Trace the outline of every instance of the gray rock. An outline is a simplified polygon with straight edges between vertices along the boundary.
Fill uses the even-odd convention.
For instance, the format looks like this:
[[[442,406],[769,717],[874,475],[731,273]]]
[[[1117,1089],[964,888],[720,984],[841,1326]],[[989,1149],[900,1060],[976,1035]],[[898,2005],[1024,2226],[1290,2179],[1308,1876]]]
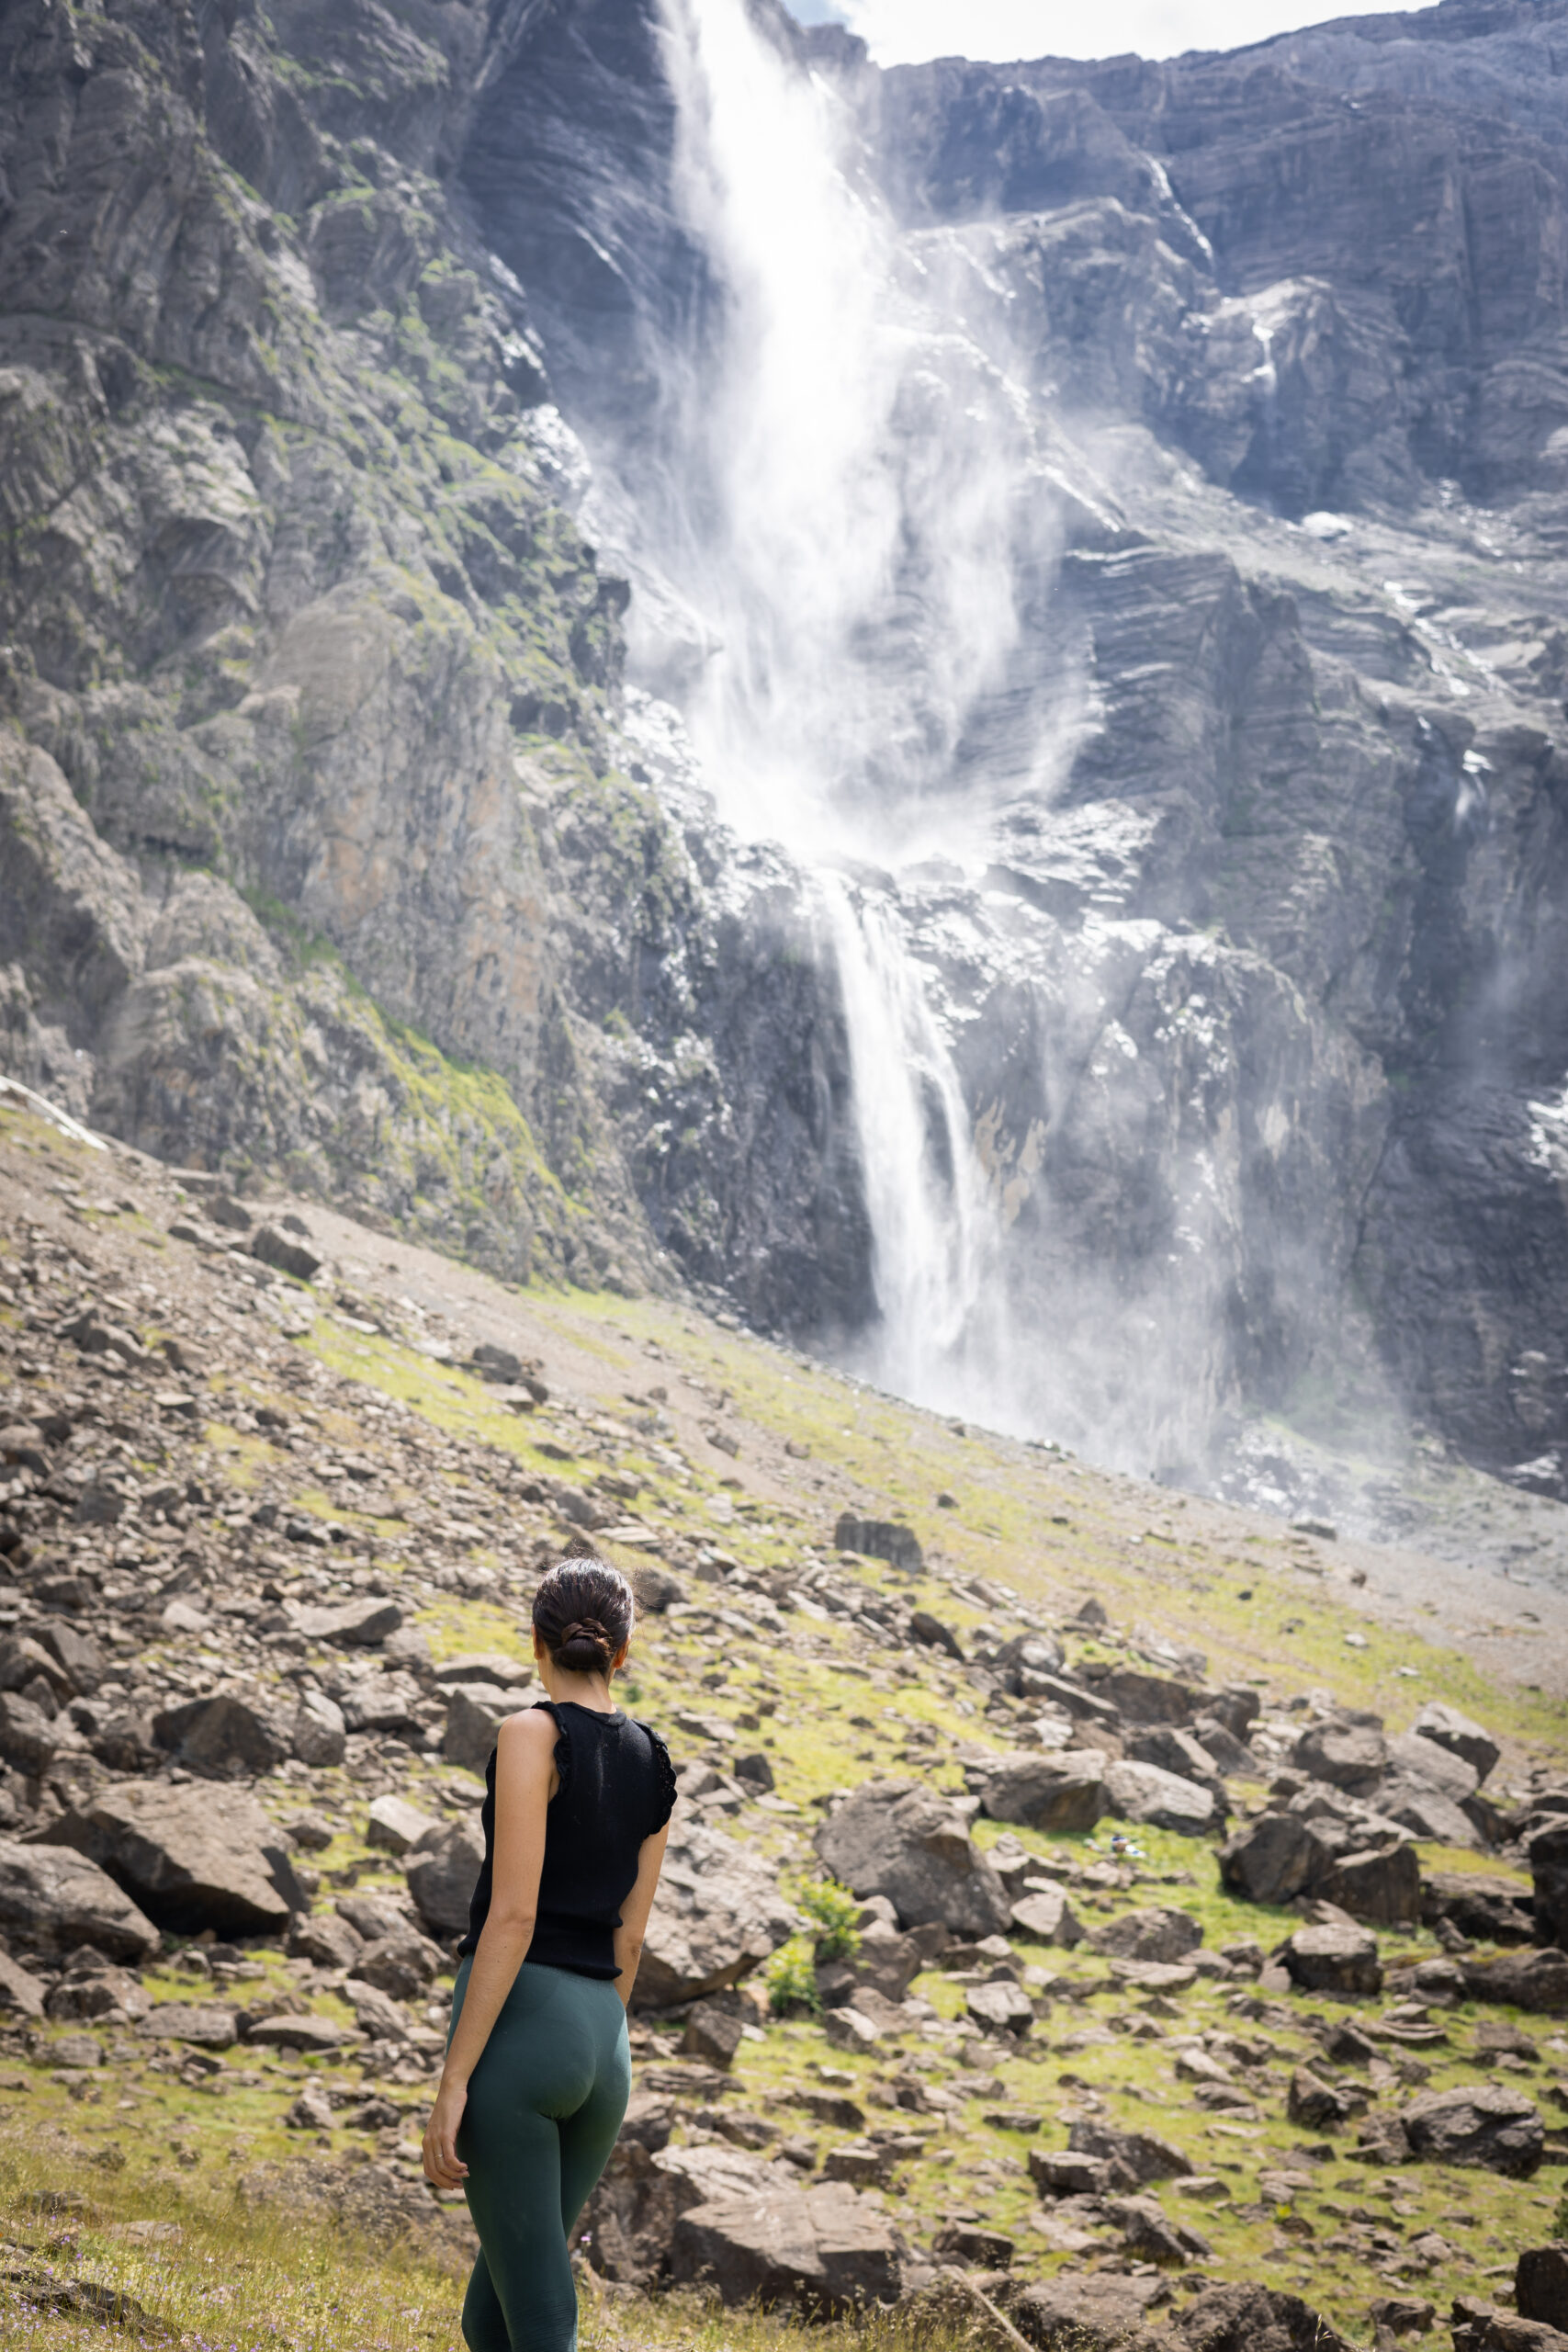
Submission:
[[[1174,1678],[1149,1673],[1130,1668],[1116,1668],[1096,1681],[1098,1694],[1111,1704],[1126,1723],[1143,1725],[1164,1724],[1190,1725],[1196,1709],[1192,1688]]]
[[[381,1644],[402,1625],[403,1612],[400,1603],[389,1598],[369,1596],[341,1605],[323,1607],[288,1602],[284,1605],[292,1627],[307,1639],[344,1647],[373,1647]]]
[[[1117,2165],[1110,2157],[1060,2152],[1031,2147],[1027,2155],[1029,2174],[1035,2187],[1053,2196],[1099,2196],[1112,2187],[1117,2179],[1131,2177],[1129,2171]]]
[[[1042,1887],[1026,1894],[1013,1905],[1011,1917],[1015,1930],[1034,1940],[1070,1949],[1084,1939],[1084,1928],[1072,1910],[1065,1890],[1058,1886]]]
[[[1235,1737],[1227,1725],[1213,1713],[1204,1713],[1195,1717],[1190,1736],[1208,1759],[1213,1770],[1224,1777],[1241,1776],[1255,1777],[1260,1773],[1259,1762],[1250,1747]]]
[[[423,1992],[444,1962],[444,1953],[409,1924],[400,1925],[363,1946],[348,1963],[348,1974],[353,1983],[370,1984],[395,2000],[410,2000]]]
[[[1515,2275],[1515,2304],[1520,2317],[1568,2333],[1568,2245],[1558,2242],[1520,2251]]]
[[[843,1512],[836,1523],[834,1540],[837,1548],[884,1560],[897,1567],[918,1574],[923,1567],[923,1551],[918,1539],[910,1529],[897,1523],[857,1519],[852,1513]]]
[[[1069,2129],[1068,2144],[1069,2154],[1100,2158],[1111,2164],[1113,2177],[1123,2185],[1140,2186],[1157,2179],[1185,2177],[1195,2169],[1180,2151],[1150,2133],[1126,2132],[1086,2119],[1074,2122]]]
[[[536,1689],[502,1689],[488,1683],[468,1683],[455,1689],[448,1699],[446,1721],[443,1739],[443,1755],[448,1762],[479,1774],[485,1773],[500,1725],[508,1716],[533,1704],[542,1693]]]
[[[1179,1962],[1203,1943],[1202,1925],[1189,1912],[1168,1906],[1152,1906],[1125,1913],[1097,1928],[1089,1939],[1092,1948],[1109,1957],[1162,1962]]]
[[[1351,1997],[1376,1993],[1382,1988],[1382,1975],[1376,1938],[1359,1926],[1330,1924],[1299,1928],[1288,1939],[1283,1950],[1283,1962],[1293,1982],[1306,1991]]]
[[[1077,1833],[1091,1829],[1109,1809],[1104,1757],[1097,1751],[1067,1749],[1043,1756],[1024,1756],[983,1768],[976,1775],[983,1809],[990,1818],[1023,1824],[1048,1832]]]
[[[62,1743],[62,1730],[38,1704],[19,1692],[0,1692],[0,1758],[28,1775],[38,1775],[47,1770]]]
[[[406,1854],[404,1863],[408,1887],[422,1917],[444,1939],[467,1932],[473,1892],[484,1854],[484,1840],[475,1820],[464,1818],[434,1831]]]
[[[1382,1734],[1368,1726],[1330,1722],[1311,1726],[1296,1741],[1291,1760],[1298,1770],[1357,1796],[1370,1796],[1375,1792],[1387,1766],[1387,1747]]]
[[[677,2215],[705,2202],[754,2198],[776,2188],[796,2186],[793,2173],[733,2145],[714,2143],[651,2150],[637,2133],[623,2132],[584,2212],[585,2240],[592,2267],[616,2281],[644,2285],[669,2274],[671,2243]]]
[[[1432,1702],[1424,1706],[1415,1720],[1413,1734],[1462,1759],[1475,1774],[1477,1784],[1484,1783],[1499,1759],[1501,1749],[1496,1741],[1478,1724],[1445,1702]]]
[[[336,1696],[348,1733],[372,1731],[401,1735],[415,1726],[423,1697],[417,1682],[403,1673],[370,1670],[343,1680],[336,1688]]]
[[[368,1809],[366,1834],[367,1843],[400,1857],[440,1826],[435,1817],[423,1812],[405,1800],[389,1792],[373,1800]]]
[[[352,1976],[343,1990],[354,2010],[356,2027],[372,2040],[398,2044],[409,2040],[412,2020],[399,2000],[377,1984]]]
[[[40,1843],[73,1849],[98,1863],[130,1893],[156,1924],[185,1935],[210,1928],[220,1934],[276,1932],[287,1927],[291,1913],[306,1908],[276,1826],[250,1794],[235,1788],[193,1783],[179,1785],[142,1781],[108,1785],[61,1815],[40,1833]]]
[[[1341,1856],[1312,1883],[1312,1891],[1358,1919],[1380,1926],[1412,1925],[1420,1917],[1421,1875],[1416,1849],[1408,1844],[1394,1844]]]
[[[999,1676],[1005,1688],[1015,1696],[1036,1697],[1048,1695],[1064,1666],[1064,1655],[1060,1643],[1053,1636],[1038,1631],[1028,1631],[1010,1637],[984,1659],[991,1670]]]
[[[688,2209],[677,2216],[671,2242],[671,2277],[678,2284],[711,2280],[727,2306],[759,2302],[826,2317],[897,2297],[899,2280],[898,2255],[888,2217],[845,2184],[807,2188],[773,2185],[753,2195],[725,2196]]]
[[[322,1261],[317,1253],[269,1225],[263,1225],[255,1229],[249,1242],[250,1252],[258,1261],[303,1283],[310,1283],[320,1270]]]
[[[1131,1761],[1152,1765],[1174,1776],[1203,1785],[1218,1785],[1223,1776],[1217,1770],[1214,1758],[1197,1736],[1196,1725],[1191,1732],[1176,1725],[1156,1724],[1134,1730],[1124,1740],[1124,1754]],[[1221,1727],[1219,1736],[1234,1746]]]
[[[698,2000],[688,2013],[682,2046],[684,2052],[726,2071],[732,2065],[743,2037],[743,2019],[738,2009],[728,2008],[716,2000]]]
[[[1104,1778],[1108,1811],[1118,1817],[1188,1836],[1203,1836],[1219,1827],[1224,1820],[1224,1797],[1212,1781],[1200,1784],[1147,1763],[1119,1759],[1106,1764]]]
[[[1006,1929],[1011,1909],[1003,1883],[973,1841],[963,1809],[936,1792],[902,1779],[863,1782],[817,1831],[813,1844],[827,1868],[860,1897],[882,1894],[889,1898],[906,1928],[938,1921],[955,1931],[982,1936]]]
[[[364,1948],[363,1939],[346,1920],[328,1913],[297,1919],[290,1928],[287,1948],[290,1956],[306,1958],[324,1968],[346,1969]]]
[[[1395,1783],[1411,1783],[1441,1792],[1456,1808],[1476,1792],[1481,1778],[1463,1754],[1447,1745],[1413,1732],[1386,1739],[1389,1778]],[[1377,1801],[1380,1810],[1387,1810],[1384,1792],[1380,1792]]]
[[[1305,1820],[1292,1814],[1267,1813],[1238,1828],[1219,1850],[1220,1879],[1227,1890],[1253,1902],[1278,1905],[1315,1886],[1331,1870],[1334,1857]]]
[[[184,1768],[208,1777],[255,1776],[271,1771],[290,1754],[290,1733],[271,1710],[231,1695],[193,1700],[160,1713],[152,1720],[153,1736],[161,1747],[173,1752]]]
[[[1204,2288],[1190,2303],[1173,2331],[1187,2352],[1353,2352],[1353,2346],[1313,2309],[1292,2294],[1256,2284],[1226,2284]]]
[[[965,2000],[966,2014],[986,2030],[1027,2035],[1034,2020],[1033,2007],[1028,1994],[1010,1977],[966,1988]]]
[[[1384,1779],[1375,1798],[1379,1815],[1426,1841],[1461,1848],[1479,1847],[1482,1837],[1468,1814],[1445,1792],[1430,1784],[1394,1776]]]
[[[1568,1948],[1568,1815],[1537,1831],[1529,1839],[1527,1850],[1531,1873],[1534,1930],[1540,1942]]]
[[[1213,2250],[1201,2233],[1178,2222],[1169,2221],[1155,2198],[1116,2198],[1106,2201],[1106,2217],[1120,2228],[1128,2249],[1141,2260],[1179,2267],[1190,2260],[1210,2258]]]
[[[43,2017],[45,2011],[44,1986],[33,1973],[9,1956],[0,1951],[0,2013],[36,2021]]]
[[[1251,1727],[1260,1714],[1261,1703],[1258,1690],[1246,1683],[1232,1683],[1206,1694],[1204,1702],[1205,1714],[1193,1727],[1198,1730],[1202,1720],[1211,1720],[1219,1723],[1239,1745],[1248,1741]]]
[[[1469,1871],[1427,1872],[1421,1878],[1419,1917],[1428,1927],[1444,1918],[1470,1939],[1493,1941],[1505,1945],[1528,1945],[1534,1939],[1535,1921],[1530,1911],[1522,1906],[1525,1890],[1517,1881]],[[1551,1932],[1543,1922],[1543,1936]],[[1560,1931],[1550,1939],[1560,1940]]]
[[[304,2014],[283,2014],[240,2021],[244,2042],[264,2048],[289,2050],[308,2053],[329,2053],[339,2050],[355,2040],[352,2030],[318,2016]]]
[[[1458,1963],[1465,1989],[1472,1999],[1517,2007],[1529,2013],[1568,2018],[1568,1953],[1552,1949],[1527,1953],[1508,1952],[1488,1961],[1464,1960]]]
[[[1539,2113],[1522,2091],[1504,2084],[1489,2083],[1422,2094],[1401,2111],[1401,2120],[1413,2154],[1442,2162],[1482,2166],[1512,2177],[1529,2177],[1539,2167],[1544,2149],[1544,2129]]]
[[[161,1949],[162,1938],[151,1920],[112,1879],[93,1861],[75,1852],[47,1844],[27,1844],[0,1837],[0,1926],[11,1938],[44,1951],[68,1952],[84,1942],[117,1960],[141,1962]]]
[[[346,1725],[343,1712],[333,1699],[318,1689],[309,1689],[302,1692],[288,1730],[289,1752],[300,1761],[316,1768],[328,1768],[342,1763],[346,1751]]]
[[[671,2007],[736,1984],[761,1963],[797,1928],[797,1916],[778,1892],[775,1876],[762,1859],[712,1826],[678,1821],[672,1830],[647,1934],[634,1997],[639,2007]]]
[[[228,2006],[172,2001],[154,2004],[138,2022],[137,2031],[146,2038],[168,2040],[212,2050],[223,2050],[231,2047],[239,2037],[235,2011]]]
[[[910,1638],[922,1646],[940,1649],[958,1662],[963,1663],[964,1654],[956,1635],[947,1625],[930,1611],[920,1609],[912,1612],[909,1623]]]
[[[1010,2302],[1010,2314],[1029,2343],[1043,2352],[1154,2352],[1165,2334],[1146,2324],[1154,2305],[1167,2291],[1158,2277],[1135,2278],[1107,2274],[1065,2272],[1028,2286]]]
[[[107,1674],[107,1661],[98,1642],[90,1635],[62,1618],[47,1617],[34,1620],[28,1629],[32,1639],[55,1663],[58,1677],[62,1678],[73,1692],[86,1696],[96,1691]]]

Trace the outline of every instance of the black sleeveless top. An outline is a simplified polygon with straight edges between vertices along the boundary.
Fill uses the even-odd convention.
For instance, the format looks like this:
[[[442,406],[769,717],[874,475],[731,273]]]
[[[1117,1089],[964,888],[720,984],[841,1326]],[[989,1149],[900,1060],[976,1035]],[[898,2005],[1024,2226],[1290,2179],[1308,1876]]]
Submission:
[[[641,1844],[670,1819],[676,1792],[674,1770],[662,1737],[622,1713],[601,1713],[572,1702],[540,1702],[558,1728],[554,1760],[560,1786],[547,1805],[545,1849],[538,1890],[535,1931],[525,1960],[594,1978],[613,1981],[619,1973],[612,1947],[621,1905],[636,1882]],[[487,1793],[480,1815],[486,1849],[470,1905],[470,1927],[458,1953],[472,1954],[491,1907],[493,1877],[496,1751],[492,1748],[486,1769]]]

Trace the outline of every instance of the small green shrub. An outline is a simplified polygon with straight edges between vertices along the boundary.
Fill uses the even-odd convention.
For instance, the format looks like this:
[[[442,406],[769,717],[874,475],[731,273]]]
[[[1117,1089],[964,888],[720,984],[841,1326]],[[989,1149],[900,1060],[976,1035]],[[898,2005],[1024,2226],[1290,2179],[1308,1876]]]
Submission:
[[[799,1907],[815,1925],[815,1957],[819,1962],[852,1957],[860,1947],[861,1936],[857,1921],[861,1906],[859,1899],[845,1886],[830,1879],[808,1886],[799,1897]]]
[[[803,1939],[796,1939],[780,1948],[769,1964],[765,1975],[770,2007],[773,2014],[782,2017],[804,2013],[813,2015],[820,2014],[821,2004],[816,1980],[816,1967],[813,1954]]]

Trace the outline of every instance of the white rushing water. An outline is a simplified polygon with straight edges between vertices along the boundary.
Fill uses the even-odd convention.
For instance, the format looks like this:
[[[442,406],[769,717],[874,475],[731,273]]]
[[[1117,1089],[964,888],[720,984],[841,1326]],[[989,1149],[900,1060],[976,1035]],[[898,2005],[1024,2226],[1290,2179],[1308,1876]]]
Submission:
[[[993,1360],[1000,1323],[998,1216],[932,993],[936,975],[913,954],[900,911],[899,866],[931,848],[980,862],[985,777],[964,741],[978,707],[1003,686],[1019,642],[1017,524],[1020,476],[1029,455],[1023,403],[1003,376],[923,300],[920,276],[873,193],[856,184],[840,100],[829,86],[787,63],[753,25],[743,0],[662,0],[677,122],[679,202],[721,298],[677,373],[665,422],[661,494],[642,502],[648,551],[709,650],[685,702],[690,734],[723,819],[746,836],[779,841],[813,878],[842,986],[881,1317],[855,1362],[879,1383],[945,1409],[971,1400],[978,1359]]]

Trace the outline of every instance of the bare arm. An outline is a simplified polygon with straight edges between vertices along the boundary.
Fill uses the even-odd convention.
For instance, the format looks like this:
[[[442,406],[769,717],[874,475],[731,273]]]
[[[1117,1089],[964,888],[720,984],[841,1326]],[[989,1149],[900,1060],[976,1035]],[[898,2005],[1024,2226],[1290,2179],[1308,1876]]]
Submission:
[[[455,2142],[466,2106],[468,2080],[532,1943],[545,1845],[547,1805],[559,1782],[553,1765],[558,1729],[552,1717],[540,1709],[509,1718],[501,1725],[497,1747],[492,1900],[473,1959],[460,2018],[448,2049],[436,2100],[424,2134],[423,2160],[426,2176],[440,2188],[458,2187],[468,2169],[457,2156]]]
[[[637,1875],[631,1892],[622,1905],[621,1925],[615,1932],[613,1941],[614,1954],[619,1973],[615,1981],[623,2004],[628,2007],[640,1959],[649,1918],[657,1890],[670,1827],[669,1823],[645,1839],[639,1849]]]

